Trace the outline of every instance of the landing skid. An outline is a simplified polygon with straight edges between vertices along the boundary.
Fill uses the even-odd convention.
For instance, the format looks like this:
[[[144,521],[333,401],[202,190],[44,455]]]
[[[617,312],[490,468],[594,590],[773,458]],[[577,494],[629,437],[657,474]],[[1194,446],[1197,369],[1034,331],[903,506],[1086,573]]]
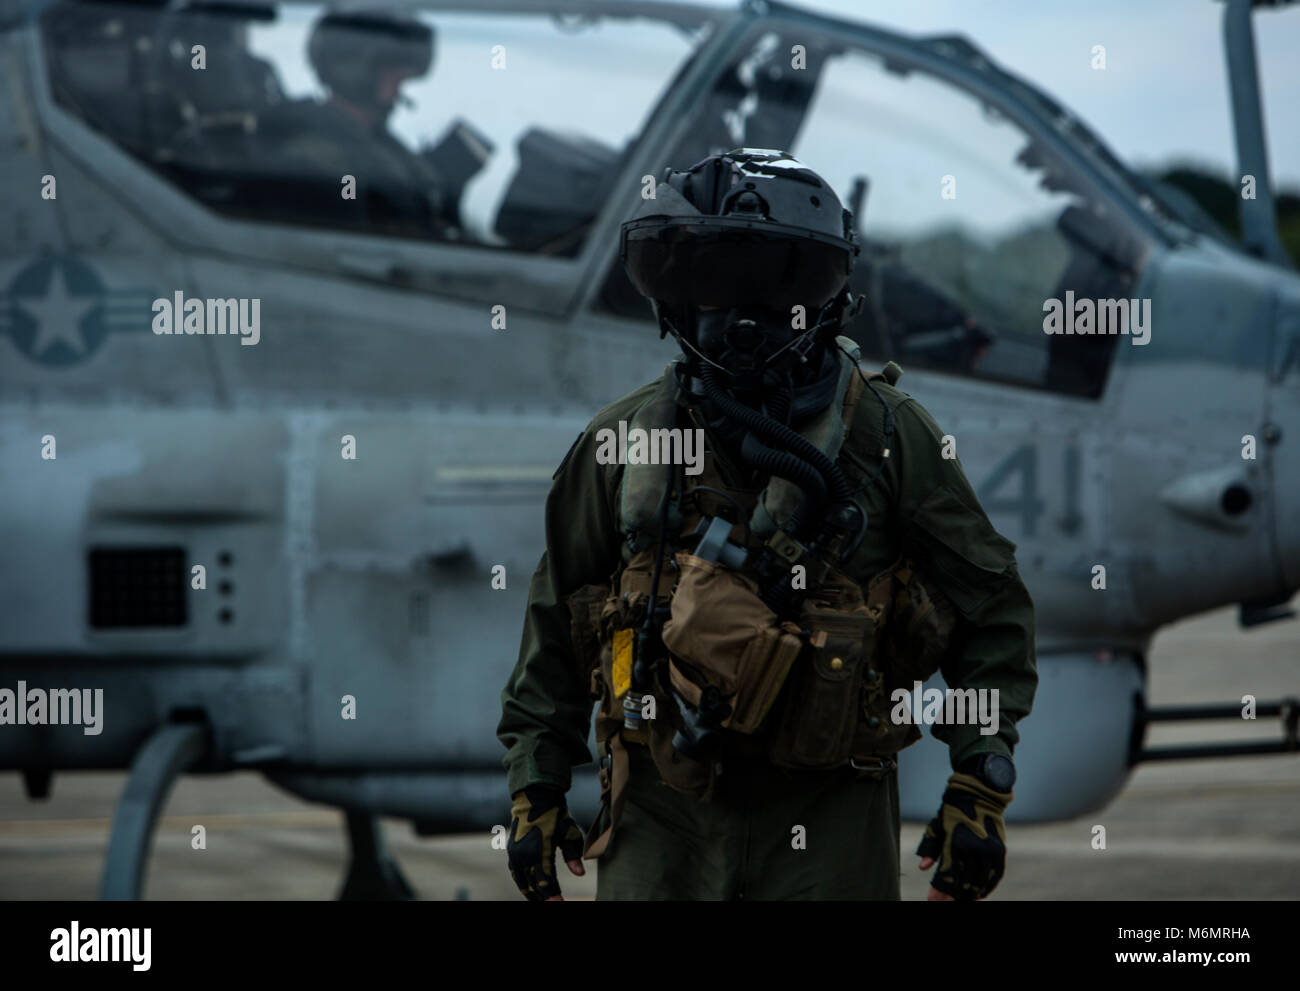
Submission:
[[[1206,720],[1242,720],[1242,704],[1237,702],[1221,705],[1144,707],[1139,696],[1133,736],[1130,746],[1130,765],[1143,762],[1289,753],[1300,751],[1300,701],[1293,697],[1256,703],[1255,717],[1277,717],[1281,721],[1282,739],[1276,742],[1233,742],[1155,747],[1144,747],[1146,726],[1158,723],[1183,722]]]
[[[149,738],[133,760],[128,779],[115,811],[100,890],[102,900],[138,900],[141,896],[152,837],[158,815],[175,780],[207,755],[209,747],[207,727],[196,723],[175,723],[162,726]]]

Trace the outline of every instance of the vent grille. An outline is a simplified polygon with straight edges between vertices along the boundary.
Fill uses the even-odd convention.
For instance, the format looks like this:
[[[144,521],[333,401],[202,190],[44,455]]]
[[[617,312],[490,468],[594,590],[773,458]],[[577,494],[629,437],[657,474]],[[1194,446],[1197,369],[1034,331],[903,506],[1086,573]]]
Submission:
[[[149,547],[145,548],[99,548],[90,550],[88,558],[89,582],[89,623],[92,628],[147,628],[184,626],[187,620],[185,552],[183,547]]]

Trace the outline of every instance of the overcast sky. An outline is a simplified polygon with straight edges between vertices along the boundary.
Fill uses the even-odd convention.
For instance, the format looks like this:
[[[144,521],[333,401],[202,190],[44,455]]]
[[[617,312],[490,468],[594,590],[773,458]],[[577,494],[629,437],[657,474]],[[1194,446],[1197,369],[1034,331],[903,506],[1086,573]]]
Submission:
[[[1213,0],[808,0],[802,7],[916,34],[963,33],[1006,68],[1034,82],[1085,121],[1125,160],[1140,167],[1189,158],[1227,174],[1236,170],[1222,33],[1223,3]],[[1273,182],[1300,190],[1300,3],[1289,8],[1256,11],[1254,19]],[[1107,68],[1102,72],[1091,68],[1091,49],[1097,43],[1105,46]]]

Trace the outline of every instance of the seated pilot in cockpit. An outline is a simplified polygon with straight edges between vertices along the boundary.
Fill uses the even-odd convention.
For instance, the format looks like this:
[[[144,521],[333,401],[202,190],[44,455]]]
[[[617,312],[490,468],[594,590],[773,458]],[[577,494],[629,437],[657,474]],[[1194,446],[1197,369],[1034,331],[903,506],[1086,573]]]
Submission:
[[[289,102],[263,120],[262,135],[269,160],[266,167],[280,174],[301,176],[298,193],[307,221],[401,235],[446,240],[461,237],[458,199],[465,182],[480,168],[491,147],[485,141],[473,143],[480,156],[466,166],[453,151],[457,128],[436,148],[414,152],[390,131],[389,120],[398,103],[406,99],[400,91],[405,82],[426,75],[433,64],[435,36],[434,29],[410,15],[369,12],[325,14],[313,28],[308,47],[309,61],[327,92],[326,100],[305,99]],[[355,200],[341,196],[342,176],[355,177]]]
[[[265,117],[260,128],[265,171],[300,180],[286,189],[294,201],[281,204],[281,213],[302,212],[302,221],[442,239],[453,235],[438,173],[429,162],[412,151],[389,131],[388,123],[405,81],[425,75],[433,61],[434,31],[413,17],[373,13],[336,13],[321,17],[312,31],[308,48],[309,61],[327,92],[326,100],[302,99],[289,102]],[[355,177],[356,199],[342,195],[343,176]]]
[[[250,27],[276,21],[276,7],[262,0],[188,0],[177,6],[56,0],[41,14],[56,101],[204,203],[221,211],[258,220],[432,239],[460,238],[459,199],[465,184],[483,168],[493,144],[463,121],[455,121],[437,146],[414,151],[392,134],[388,124],[404,83],[427,73],[433,62],[435,31],[413,16],[372,11],[326,14],[311,30],[307,53],[327,96],[323,99],[287,97],[274,65],[250,51]],[[351,176],[356,195],[345,191],[344,176]]]

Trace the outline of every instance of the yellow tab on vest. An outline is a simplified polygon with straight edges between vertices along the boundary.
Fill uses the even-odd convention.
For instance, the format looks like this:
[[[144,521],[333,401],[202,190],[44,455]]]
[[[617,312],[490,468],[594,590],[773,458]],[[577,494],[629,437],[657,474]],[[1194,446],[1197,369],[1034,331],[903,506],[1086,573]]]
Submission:
[[[613,691],[616,698],[624,696],[630,687],[633,658],[634,631],[629,628],[615,631],[612,645],[613,651],[612,673],[613,677]]]

